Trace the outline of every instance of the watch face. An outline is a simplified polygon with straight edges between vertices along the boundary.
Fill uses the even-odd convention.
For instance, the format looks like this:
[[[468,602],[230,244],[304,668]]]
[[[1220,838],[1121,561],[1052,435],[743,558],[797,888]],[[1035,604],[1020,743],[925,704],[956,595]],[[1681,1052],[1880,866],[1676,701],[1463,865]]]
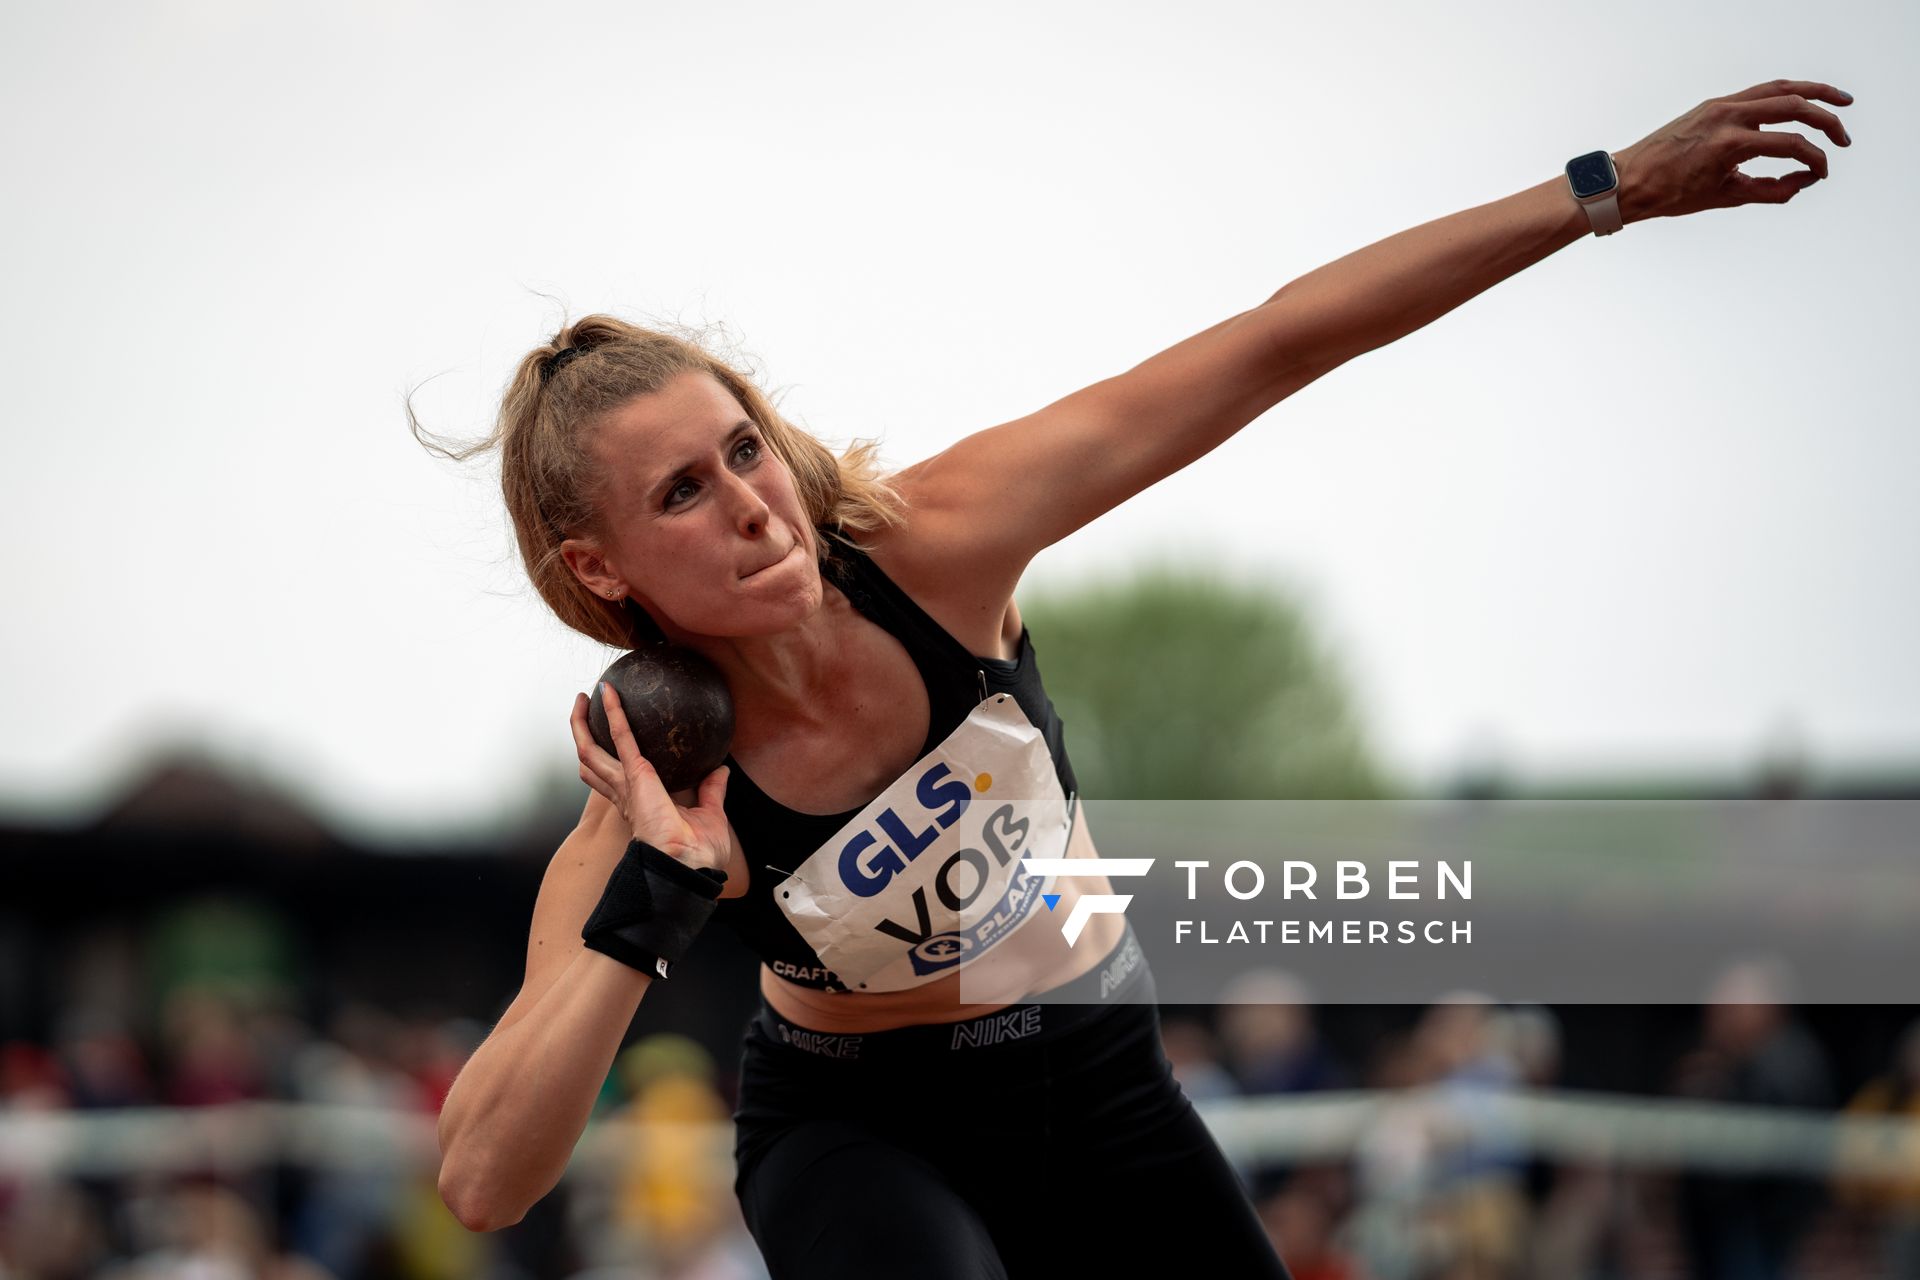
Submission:
[[[1577,157],[1567,163],[1566,170],[1574,196],[1581,199],[1603,194],[1617,186],[1617,176],[1609,153],[1602,150]]]

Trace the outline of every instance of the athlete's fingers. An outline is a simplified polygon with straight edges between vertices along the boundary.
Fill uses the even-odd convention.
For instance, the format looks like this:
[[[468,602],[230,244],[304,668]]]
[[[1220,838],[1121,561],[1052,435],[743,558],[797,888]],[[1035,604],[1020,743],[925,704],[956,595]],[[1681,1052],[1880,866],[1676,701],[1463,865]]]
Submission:
[[[697,795],[697,808],[718,810],[723,807],[724,797],[730,772],[727,766],[721,765],[711,772],[700,784]]]
[[[625,747],[634,746],[634,755],[639,753],[618,695],[611,682],[602,681],[600,688],[608,719],[609,732],[622,759],[626,757]]]
[[[655,768],[639,748],[621,708],[618,695],[610,682],[602,682],[609,723],[609,731],[619,752],[619,772],[624,792],[619,804],[631,831],[638,837],[670,853],[686,843],[689,827]]]
[[[1735,103],[1787,95],[1797,95],[1844,105],[1853,102],[1852,94],[1822,82],[1816,82],[1779,79],[1758,84],[1742,91],[1722,97],[1718,101]]]
[[[1828,176],[1829,168],[1826,152],[1801,134],[1793,131],[1755,129],[1740,133],[1730,153],[1732,163],[1737,164],[1759,156],[1794,159],[1804,162],[1816,176],[1823,179]]]
[[[583,780],[614,802],[617,807],[623,807],[623,802],[615,787],[624,782],[624,776],[618,762],[604,752],[593,738],[587,717],[589,704],[588,696],[583,693],[576,695],[570,726],[575,742]]]
[[[608,800],[617,810],[621,808],[621,798],[603,781],[589,771],[583,764],[578,770],[579,778],[593,790]]]
[[[1779,96],[1743,101],[1734,110],[1734,118],[1752,128],[1765,124],[1795,122],[1813,125],[1829,137],[1834,144],[1843,146],[1850,145],[1850,137],[1837,114],[1817,105],[1799,92]]]
[[[665,794],[656,771],[639,747],[632,733],[617,693],[610,681],[601,685],[608,718],[609,734],[613,739],[618,755],[618,762],[630,789],[645,788],[651,779],[652,788]]]
[[[1766,203],[1786,203],[1797,193],[1820,179],[1810,170],[1797,170],[1779,177],[1755,177],[1737,172],[1729,177],[1726,189],[1733,202],[1737,204]]]

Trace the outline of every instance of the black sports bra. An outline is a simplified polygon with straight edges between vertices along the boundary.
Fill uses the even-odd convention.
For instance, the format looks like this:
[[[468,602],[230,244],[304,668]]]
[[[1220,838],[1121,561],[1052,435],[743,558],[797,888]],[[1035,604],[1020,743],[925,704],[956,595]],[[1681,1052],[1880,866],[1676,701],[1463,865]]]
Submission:
[[[976,656],[928,615],[862,551],[822,532],[829,556],[822,570],[857,610],[896,637],[906,648],[923,678],[929,702],[929,732],[916,760],[934,749],[992,692],[1010,693],[1032,723],[1043,733],[1065,796],[1075,796],[1078,787],[1064,748],[1062,723],[1043,689],[1028,629],[1023,628],[1015,660]],[[776,885],[859,814],[865,803],[835,815],[809,814],[787,808],[765,795],[729,754],[729,778],[724,808],[751,867],[747,894],[719,901],[716,912],[779,977],[818,990],[845,991],[773,900]]]

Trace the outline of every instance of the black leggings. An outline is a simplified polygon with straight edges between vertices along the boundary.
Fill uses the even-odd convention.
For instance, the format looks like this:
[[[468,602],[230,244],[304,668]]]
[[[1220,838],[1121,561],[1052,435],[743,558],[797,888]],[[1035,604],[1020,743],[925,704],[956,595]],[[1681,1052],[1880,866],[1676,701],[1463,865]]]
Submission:
[[[745,1036],[736,1124],[737,1196],[774,1280],[910,1276],[923,1280],[1171,1274],[1171,1267],[1231,1277],[1289,1278],[1234,1172],[1174,1079],[1161,1047],[1151,976],[1130,930],[1106,962],[1067,987],[986,1018],[853,1036],[818,1035],[788,1023],[763,1005]]]

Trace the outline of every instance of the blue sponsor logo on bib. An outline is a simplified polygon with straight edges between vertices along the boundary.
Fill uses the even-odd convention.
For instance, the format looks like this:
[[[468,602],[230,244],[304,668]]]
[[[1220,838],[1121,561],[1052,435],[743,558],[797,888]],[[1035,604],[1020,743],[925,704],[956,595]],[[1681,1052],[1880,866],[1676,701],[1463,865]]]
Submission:
[[[904,817],[890,806],[876,817],[872,826],[855,833],[842,848],[838,864],[840,877],[846,888],[860,897],[873,897],[883,892],[890,880],[962,815],[973,799],[972,789],[965,781],[950,778],[951,769],[944,761],[930,766],[915,783],[915,796],[924,811]],[[922,825],[931,813],[931,825]]]
[[[923,975],[954,966],[964,960],[973,949],[973,943],[961,933],[949,932],[932,936],[916,944],[909,953],[913,972],[917,975]]]

